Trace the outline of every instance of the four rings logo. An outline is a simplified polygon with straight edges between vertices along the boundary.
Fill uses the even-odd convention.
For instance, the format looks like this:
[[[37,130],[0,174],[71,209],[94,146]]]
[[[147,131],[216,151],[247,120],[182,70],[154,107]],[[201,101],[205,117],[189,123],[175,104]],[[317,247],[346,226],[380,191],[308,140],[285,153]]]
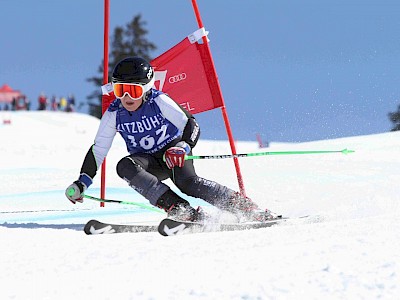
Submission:
[[[169,80],[168,78],[169,83],[174,84],[172,83],[177,83],[177,82],[185,80],[187,76],[186,77],[186,73],[182,72],[184,73],[180,73],[180,74],[169,77]]]

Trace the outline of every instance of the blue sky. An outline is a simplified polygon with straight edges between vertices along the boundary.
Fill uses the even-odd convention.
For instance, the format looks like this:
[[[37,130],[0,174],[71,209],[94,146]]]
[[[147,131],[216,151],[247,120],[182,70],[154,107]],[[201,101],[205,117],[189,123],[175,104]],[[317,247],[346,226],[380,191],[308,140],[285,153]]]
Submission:
[[[390,131],[391,124],[386,114],[396,110],[400,102],[400,1],[336,0],[272,1],[268,0],[230,1],[197,0],[205,27],[210,33],[211,47],[235,140],[254,140],[257,133],[261,134],[264,140],[273,141],[298,142],[377,133]],[[68,1],[38,0],[0,0],[2,12],[0,22],[2,33],[0,52],[0,85],[6,83],[26,93],[36,108],[38,94],[43,91],[49,96],[74,94],[78,102],[86,103],[86,97],[96,88],[85,80],[95,75],[103,56],[103,0]],[[152,53],[155,58],[198,28],[190,0],[117,0],[111,0],[110,21],[110,34],[116,26],[124,26],[140,12],[149,32],[147,38],[159,48]],[[202,139],[227,139],[221,111],[217,110],[196,115],[202,129]]]

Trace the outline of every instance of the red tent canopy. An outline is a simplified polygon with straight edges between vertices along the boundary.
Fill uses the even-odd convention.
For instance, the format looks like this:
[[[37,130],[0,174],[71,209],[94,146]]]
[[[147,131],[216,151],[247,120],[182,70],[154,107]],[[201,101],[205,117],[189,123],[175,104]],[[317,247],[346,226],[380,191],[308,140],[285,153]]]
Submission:
[[[17,98],[23,96],[23,95],[20,91],[16,90],[13,90],[9,85],[5,84],[1,87],[0,88],[0,102],[12,103],[13,98]]]

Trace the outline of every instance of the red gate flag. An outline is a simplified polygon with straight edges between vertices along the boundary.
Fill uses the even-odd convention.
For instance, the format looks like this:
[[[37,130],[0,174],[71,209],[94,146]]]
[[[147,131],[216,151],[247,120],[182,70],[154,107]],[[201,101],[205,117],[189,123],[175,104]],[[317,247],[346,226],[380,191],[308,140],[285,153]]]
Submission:
[[[218,82],[214,72],[210,55],[202,41],[202,37],[207,35],[203,27],[188,36],[179,43],[150,62],[155,70],[155,88],[166,93],[179,104],[192,114],[199,113],[223,106],[222,96],[218,87]],[[109,83],[102,86],[103,98],[103,110],[106,110],[111,102],[115,99],[112,89],[112,85]]]
[[[200,28],[166,52],[151,61],[151,65],[155,68],[155,72],[156,88],[166,93],[173,99],[192,114],[199,113],[223,106],[223,102],[215,73],[213,72],[212,61],[209,53],[202,42],[202,37],[208,35],[204,28]]]

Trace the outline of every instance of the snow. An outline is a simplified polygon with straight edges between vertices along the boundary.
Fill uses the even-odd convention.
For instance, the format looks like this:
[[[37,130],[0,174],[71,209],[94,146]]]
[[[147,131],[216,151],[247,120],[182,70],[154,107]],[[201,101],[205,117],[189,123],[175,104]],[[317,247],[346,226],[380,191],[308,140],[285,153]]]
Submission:
[[[64,190],[78,175],[83,158],[93,141],[99,121],[87,115],[77,113],[49,112],[0,112],[0,234],[1,246],[0,265],[1,299],[377,299],[396,299],[400,293],[399,267],[400,259],[400,194],[399,190],[400,172],[400,132],[395,132],[294,144],[272,143],[269,149],[258,149],[256,142],[237,142],[238,153],[262,151],[299,150],[341,150],[345,148],[356,150],[354,154],[327,154],[253,157],[239,159],[247,194],[261,206],[288,216],[312,215],[311,220],[298,220],[270,228],[246,231],[195,234],[165,238],[157,233],[145,233],[87,236],[80,228],[90,219],[127,223],[155,224],[164,217],[164,213],[147,211],[134,205],[107,204],[102,209],[97,201],[87,200],[82,204],[73,205],[64,197]],[[133,191],[116,175],[115,165],[126,153],[122,139],[117,136],[107,159],[107,198],[144,203],[148,202]],[[237,189],[237,183],[232,159],[196,161],[195,166],[199,175]],[[195,150],[195,155],[221,154],[229,153],[228,141],[211,141],[201,140]],[[99,174],[87,194],[99,196],[100,178]],[[207,210],[213,209],[199,199],[190,199],[196,205],[202,205]]]

